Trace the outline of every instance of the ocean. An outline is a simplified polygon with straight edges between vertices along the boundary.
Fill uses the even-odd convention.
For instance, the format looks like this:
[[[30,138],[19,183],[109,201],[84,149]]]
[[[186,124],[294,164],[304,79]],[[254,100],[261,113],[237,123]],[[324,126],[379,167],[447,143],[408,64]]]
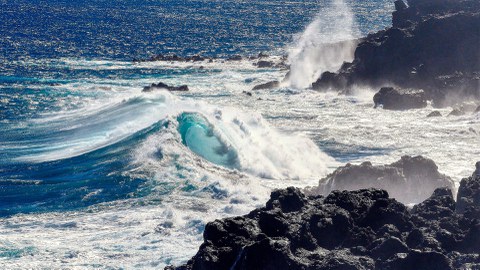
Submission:
[[[403,155],[423,155],[434,160],[441,171],[458,181],[473,171],[480,131],[480,115],[476,114],[456,117],[426,118],[432,107],[401,112],[374,109],[372,99],[375,89],[357,88],[354,95],[346,96],[331,92],[321,93],[306,89],[321,72],[337,68],[352,56],[354,46],[331,47],[332,43],[355,39],[390,26],[393,0],[352,1],[328,0],[279,1],[205,0],[176,1],[170,0],[114,1],[0,0],[0,219],[0,264],[6,269],[151,269],[184,262],[197,252],[206,223],[219,218],[245,214],[265,203],[272,189],[290,186],[310,186],[342,164],[368,161],[381,165],[397,160]],[[271,90],[250,91],[255,85],[284,78],[288,70],[275,67],[259,68],[247,57],[267,53],[267,60],[278,61],[285,55],[292,69],[290,83]],[[215,57],[213,61],[187,62],[158,61],[134,62],[157,54],[196,55]],[[142,91],[143,87],[159,82],[189,86],[189,92]],[[244,56],[242,61],[223,60],[236,55]],[[437,109],[446,115],[452,108]]]

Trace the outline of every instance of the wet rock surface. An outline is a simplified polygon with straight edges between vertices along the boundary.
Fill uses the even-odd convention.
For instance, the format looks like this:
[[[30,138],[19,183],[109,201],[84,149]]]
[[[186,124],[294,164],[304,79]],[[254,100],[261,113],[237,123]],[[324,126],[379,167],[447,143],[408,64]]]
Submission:
[[[480,269],[480,215],[480,173],[475,172],[473,176],[462,180],[456,202],[449,188],[439,188],[426,200],[410,208],[390,197],[385,190],[375,189],[363,189],[355,191],[334,191],[327,196],[307,196],[301,190],[292,187],[273,191],[265,207],[255,210],[245,216],[217,220],[206,225],[204,236],[204,242],[196,255],[183,266],[176,267],[170,266],[166,269],[317,269],[418,269]]]
[[[354,190],[374,187],[387,190],[390,196],[404,203],[418,203],[429,197],[436,188],[443,187],[454,188],[453,181],[447,176],[440,173],[437,166],[432,160],[419,156],[414,157],[408,156],[403,156],[400,160],[388,165],[381,165],[375,166],[369,162],[365,162],[359,165],[348,164],[338,168],[335,171],[319,181],[319,185],[306,190],[306,194],[317,194],[326,195],[335,190]]]
[[[254,86],[252,90],[261,90],[277,88],[280,86],[280,82],[278,81],[273,81],[269,82],[261,84]]]
[[[452,110],[448,115],[449,116],[460,116],[465,115],[465,111],[463,109],[459,108],[456,108]]]
[[[259,68],[267,68],[284,69],[288,69],[288,66],[286,62],[287,56],[283,56],[271,57],[262,51],[259,55],[247,56],[235,55],[227,57],[223,56],[207,56],[197,55],[185,56],[181,56],[174,54],[162,54],[154,55],[148,58],[144,59],[134,59],[131,61],[135,63],[150,62],[154,62],[158,61],[175,63],[174,62],[186,63],[205,62],[211,63],[215,61],[224,62],[237,62],[245,60],[251,61],[253,65]]]
[[[382,87],[380,91],[375,94],[373,98],[375,106],[376,107],[382,106],[383,109],[392,110],[405,110],[417,108],[423,108],[427,106],[427,102],[424,90],[414,90],[396,89],[392,87]]]
[[[165,89],[169,91],[189,91],[189,89],[187,85],[175,86],[170,86],[164,83],[160,82],[156,84],[154,83],[149,86],[144,87],[142,91],[143,92],[151,92],[155,90],[161,89]]]
[[[424,89],[427,100],[432,100],[435,106],[447,106],[459,99],[480,98],[479,86],[480,78],[480,35],[480,0],[410,0],[408,1],[396,1],[392,27],[367,36],[357,46],[353,62],[344,64],[338,72],[324,72],[312,87],[319,90],[334,88],[343,90],[359,84],[379,88],[387,84],[394,84],[401,88]]]
[[[440,117],[443,115],[438,111],[433,111],[426,116],[428,117]]]

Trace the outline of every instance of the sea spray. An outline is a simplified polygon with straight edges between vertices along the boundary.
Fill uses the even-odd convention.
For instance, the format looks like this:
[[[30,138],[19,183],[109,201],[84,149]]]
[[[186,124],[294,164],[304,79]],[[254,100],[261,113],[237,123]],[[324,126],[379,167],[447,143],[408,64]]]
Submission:
[[[311,140],[303,136],[283,134],[277,131],[259,114],[245,112],[237,109],[211,105],[203,102],[181,99],[165,91],[146,94],[123,93],[100,106],[88,106],[75,112],[69,111],[29,121],[35,134],[41,134],[40,138],[24,137],[21,144],[12,145],[9,151],[16,153],[15,162],[38,163],[65,160],[91,153],[121,142],[161,122],[169,121],[171,126],[179,126],[179,128],[162,130],[158,132],[169,132],[178,137],[177,144],[187,146],[187,149],[178,147],[175,155],[183,156],[185,151],[192,152],[214,164],[233,169],[262,178],[275,179],[313,179],[326,173],[327,165],[334,161],[319,149]],[[159,155],[152,152],[151,158],[160,159]],[[22,151],[25,145],[34,150]],[[153,135],[149,134],[146,138],[147,142]],[[152,149],[156,151],[161,153],[161,149]],[[309,158],[305,159],[306,154]]]
[[[355,39],[358,35],[358,30],[355,22],[354,15],[346,2],[342,0],[333,0],[328,7],[322,9],[313,21],[306,28],[304,32],[296,37],[292,45],[288,50],[288,61],[290,65],[290,72],[288,80],[291,87],[299,89],[308,88],[319,77],[322,72],[329,71],[337,71],[344,62],[353,60],[356,43]]]
[[[273,127],[259,114],[250,112],[248,113],[238,109],[216,106],[200,102],[195,102],[184,100],[178,100],[167,98],[168,102],[175,105],[175,109],[169,112],[169,116],[177,116],[172,122],[169,129],[164,131],[171,133],[171,136],[149,137],[142,148],[139,163],[149,164],[162,162],[151,158],[154,151],[161,151],[168,160],[168,156],[179,157],[185,157],[194,153],[216,165],[237,170],[256,177],[279,180],[290,179],[315,179],[320,175],[326,174],[328,167],[335,163],[333,159],[321,151],[312,140],[299,134],[292,135],[281,133]],[[162,138],[169,138],[169,142],[161,142]],[[151,155],[144,155],[150,151]],[[178,138],[172,141],[172,137]],[[172,144],[177,146],[172,148]]]

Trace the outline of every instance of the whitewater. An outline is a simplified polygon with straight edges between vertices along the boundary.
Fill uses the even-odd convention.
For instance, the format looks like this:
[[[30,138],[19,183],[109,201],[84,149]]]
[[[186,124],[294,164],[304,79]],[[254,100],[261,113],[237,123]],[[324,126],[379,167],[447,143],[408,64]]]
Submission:
[[[433,159],[441,171],[458,182],[472,173],[472,166],[477,157],[480,132],[480,113],[446,117],[426,118],[431,111],[438,110],[445,116],[452,108],[436,109],[430,105],[425,108],[406,111],[390,111],[373,108],[372,97],[377,89],[356,88],[353,95],[346,96],[331,92],[322,93],[305,88],[323,71],[335,69],[353,57],[355,38],[359,37],[362,27],[354,18],[359,9],[352,9],[347,2],[335,0],[318,14],[279,51],[271,51],[267,60],[279,61],[285,52],[292,69],[288,79],[277,89],[252,91],[254,85],[284,78],[288,71],[280,68],[259,69],[254,64],[256,60],[183,62],[138,62],[111,59],[67,57],[17,60],[14,64],[30,69],[67,70],[76,76],[66,79],[26,79],[8,77],[10,88],[29,90],[16,95],[0,95],[0,103],[7,112],[20,104],[29,108],[48,107],[36,115],[14,120],[6,114],[1,118],[0,156],[1,204],[0,215],[0,264],[7,269],[158,269],[170,264],[180,264],[195,254],[201,242],[205,224],[216,219],[245,214],[266,202],[272,189],[290,186],[303,187],[316,185],[320,179],[340,165],[370,161],[375,164],[389,164],[404,155],[421,155]],[[172,85],[189,85],[189,92],[169,92],[165,90],[142,92],[143,87],[160,81]]]

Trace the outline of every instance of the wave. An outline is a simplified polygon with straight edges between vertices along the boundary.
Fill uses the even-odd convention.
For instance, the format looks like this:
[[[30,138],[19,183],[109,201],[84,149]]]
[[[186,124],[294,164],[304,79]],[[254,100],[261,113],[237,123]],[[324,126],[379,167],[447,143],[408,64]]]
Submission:
[[[1,184],[8,187],[1,191],[2,198],[9,198],[10,203],[3,204],[5,213],[50,210],[57,208],[71,209],[111,200],[145,196],[154,193],[160,196],[177,188],[187,188],[182,179],[189,179],[192,193],[207,187],[210,192],[222,192],[195,176],[205,170],[219,174],[243,174],[248,176],[274,180],[297,179],[315,179],[326,173],[327,165],[333,163],[332,159],[318,149],[312,141],[303,136],[282,134],[268,124],[260,114],[216,106],[174,96],[166,91],[144,94],[120,94],[115,98],[109,98],[82,109],[47,115],[9,129],[1,145],[3,159],[0,174]]]

